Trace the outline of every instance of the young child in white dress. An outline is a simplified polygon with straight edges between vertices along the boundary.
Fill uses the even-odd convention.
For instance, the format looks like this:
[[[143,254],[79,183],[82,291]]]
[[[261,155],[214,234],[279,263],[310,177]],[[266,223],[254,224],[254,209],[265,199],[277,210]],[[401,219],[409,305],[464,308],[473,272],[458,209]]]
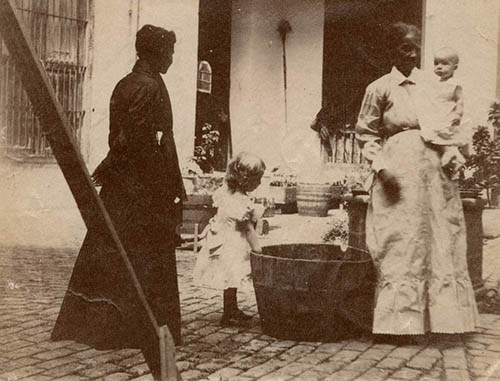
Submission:
[[[438,76],[437,80],[431,81],[430,98],[432,106],[425,109],[426,119],[421,121],[420,125],[423,139],[435,145],[441,154],[441,162],[443,167],[449,171],[452,179],[458,179],[459,171],[464,167],[465,160],[458,147],[466,145],[465,132],[465,127],[462,122],[464,108],[463,93],[463,89],[453,76],[458,66],[459,60],[457,52],[450,48],[445,47],[435,51],[434,62],[434,73]]]
[[[263,210],[257,210],[247,194],[253,191],[259,186],[265,170],[265,164],[260,158],[250,153],[241,152],[228,165],[224,185],[215,192],[213,196],[214,205],[218,208],[217,213],[204,232],[203,245],[198,255],[193,274],[195,284],[204,287],[223,290],[223,315],[221,321],[221,326],[236,326],[250,320],[251,316],[245,314],[237,306],[237,288],[252,288],[250,257],[251,251],[260,252],[261,250],[255,228],[258,218],[262,217]]]

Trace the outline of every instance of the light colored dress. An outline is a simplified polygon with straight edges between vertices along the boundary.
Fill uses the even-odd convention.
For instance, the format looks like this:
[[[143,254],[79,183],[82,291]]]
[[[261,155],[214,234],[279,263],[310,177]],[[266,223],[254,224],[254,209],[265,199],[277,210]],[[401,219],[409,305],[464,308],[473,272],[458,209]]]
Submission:
[[[247,221],[256,222],[259,213],[247,195],[240,192],[231,193],[225,184],[213,194],[214,206],[218,208],[217,213],[203,233],[202,248],[198,254],[193,274],[194,282],[198,286],[222,290],[233,287],[243,291],[253,290],[251,278],[250,252],[251,248],[247,240],[245,231],[239,226]]]
[[[368,85],[362,105],[356,130],[358,139],[365,142],[378,141],[382,147],[378,158],[372,158],[395,176],[401,188],[401,199],[392,205],[387,199],[381,184],[376,177],[372,187],[366,223],[366,236],[367,244],[378,272],[373,330],[377,334],[423,334],[429,331],[441,333],[460,333],[474,331],[478,321],[478,312],[466,262],[466,237],[464,215],[457,185],[446,176],[442,169],[439,154],[423,142],[420,133],[418,119],[414,104],[414,98],[418,88],[420,75],[416,68],[408,78],[394,68],[391,72]]]
[[[462,120],[462,110],[458,108],[456,96],[457,89],[462,87],[453,77],[443,82],[433,75],[431,78],[422,78],[426,85],[422,87],[421,94],[415,100],[415,105],[420,117],[419,123],[424,140],[438,145],[451,146],[461,146],[465,144],[465,136],[463,131],[466,127],[462,125],[453,125],[455,119]],[[420,112],[419,108],[423,109]]]

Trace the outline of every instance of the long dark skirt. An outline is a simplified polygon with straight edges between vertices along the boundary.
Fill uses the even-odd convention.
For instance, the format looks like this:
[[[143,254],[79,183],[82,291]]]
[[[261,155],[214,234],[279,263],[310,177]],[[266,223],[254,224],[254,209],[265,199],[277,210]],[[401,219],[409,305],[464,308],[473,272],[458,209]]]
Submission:
[[[52,340],[72,340],[86,344],[100,350],[122,348],[141,348],[150,366],[156,367],[158,348],[156,334],[152,330],[123,261],[108,239],[101,232],[90,229],[87,234],[75,264],[71,279],[55,326],[52,333]],[[125,186],[123,182],[103,186],[101,197],[112,219],[149,304],[159,325],[167,324],[176,344],[180,344],[180,308],[176,266],[174,235],[174,228],[169,222],[165,209],[152,192],[147,192],[140,187]]]

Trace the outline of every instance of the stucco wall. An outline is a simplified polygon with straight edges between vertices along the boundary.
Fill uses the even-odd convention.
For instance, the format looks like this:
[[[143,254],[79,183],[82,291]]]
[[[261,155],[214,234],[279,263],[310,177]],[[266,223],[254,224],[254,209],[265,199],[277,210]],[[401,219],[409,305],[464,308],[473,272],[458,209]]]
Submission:
[[[450,46],[457,50],[460,56],[459,68],[456,73],[457,78],[463,83],[467,117],[471,118],[473,127],[485,122],[489,106],[496,96],[497,86],[499,27],[499,18],[500,2],[496,0],[427,0],[425,16],[424,43],[424,68],[432,70],[433,64],[433,53],[435,49],[444,46]]]
[[[198,0],[171,0],[167,2],[159,0],[94,0],[94,18],[91,28],[93,38],[91,42],[91,61],[88,71],[88,87],[85,94],[85,103],[88,107],[82,137],[81,148],[91,172],[107,153],[108,117],[108,104],[111,93],[117,81],[131,69],[135,60],[134,40],[137,28],[148,22],[175,30],[177,37],[176,51],[173,65],[165,77],[172,99],[176,140],[181,156],[192,152],[193,143],[196,90]],[[0,159],[0,245],[16,245],[58,247],[79,247],[86,231],[75,203],[57,164],[39,164],[17,163],[5,158]]]
[[[319,144],[309,127],[321,104],[324,6],[322,0],[290,0],[285,2],[261,0],[238,0],[233,2],[231,69],[231,118],[234,152],[246,150],[258,153],[271,166],[284,162],[293,168],[304,161],[300,156],[309,152],[313,154],[319,153]],[[283,62],[283,47],[277,28],[281,19],[288,20],[292,29],[286,40],[287,72],[287,123],[285,123],[285,112]]]

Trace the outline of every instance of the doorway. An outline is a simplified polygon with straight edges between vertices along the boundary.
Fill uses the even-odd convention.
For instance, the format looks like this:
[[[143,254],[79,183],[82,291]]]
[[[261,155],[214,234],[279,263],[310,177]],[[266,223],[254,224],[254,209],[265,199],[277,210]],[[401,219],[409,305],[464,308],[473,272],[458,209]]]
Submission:
[[[195,147],[202,143],[203,127],[208,123],[212,129],[219,132],[219,141],[216,145],[212,165],[214,170],[225,171],[228,159],[232,156],[231,141],[231,134],[229,114],[231,51],[231,29],[232,11],[231,0],[200,0],[199,10],[198,61],[198,85],[196,111]],[[206,166],[203,171],[210,170]]]
[[[423,16],[423,0],[325,0],[324,52],[323,61],[323,75],[322,106],[328,116],[328,129],[336,136],[332,140],[332,156],[329,161],[340,162],[359,162],[361,157],[354,139],[354,129],[366,86],[373,81],[391,70],[390,60],[383,48],[387,43],[383,40],[382,28],[400,21],[416,25],[421,28]]]

